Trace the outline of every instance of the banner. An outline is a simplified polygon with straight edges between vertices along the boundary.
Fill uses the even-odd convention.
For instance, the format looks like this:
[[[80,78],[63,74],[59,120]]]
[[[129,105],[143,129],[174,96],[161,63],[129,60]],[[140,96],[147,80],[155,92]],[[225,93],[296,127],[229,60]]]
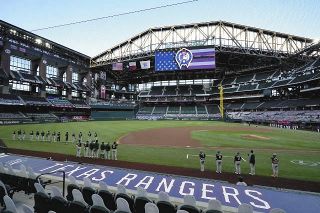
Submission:
[[[140,61],[141,70],[142,69],[150,69],[150,60],[146,60],[148,61]]]
[[[105,99],[106,97],[106,87],[103,85],[101,85],[100,97],[101,99]]]
[[[112,70],[116,70],[120,71],[123,70],[123,63],[113,63],[112,66]]]
[[[129,62],[129,70],[131,71],[135,71],[137,68],[136,62]]]

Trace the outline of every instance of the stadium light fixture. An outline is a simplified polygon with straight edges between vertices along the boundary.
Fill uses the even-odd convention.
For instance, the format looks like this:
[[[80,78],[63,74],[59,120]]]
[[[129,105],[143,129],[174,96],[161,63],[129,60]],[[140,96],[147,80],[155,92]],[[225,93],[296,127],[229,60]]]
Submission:
[[[40,38],[36,38],[38,39],[35,39],[35,43],[40,44],[42,44],[42,40]]]

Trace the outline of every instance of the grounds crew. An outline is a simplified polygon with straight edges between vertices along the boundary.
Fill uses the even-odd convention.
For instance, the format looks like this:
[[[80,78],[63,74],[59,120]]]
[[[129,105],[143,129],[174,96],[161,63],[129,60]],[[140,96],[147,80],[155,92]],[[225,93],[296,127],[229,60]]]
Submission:
[[[216,173],[220,173],[221,175],[222,169],[222,157],[223,157],[220,151],[217,151],[216,158]]]
[[[250,172],[249,174],[251,175],[255,175],[255,155],[253,151],[252,149],[248,155],[249,157]]]
[[[84,146],[84,157],[89,157],[89,141],[87,140]]]
[[[111,146],[112,158],[112,160],[117,160],[117,147],[118,145],[115,140],[114,142]]]
[[[239,152],[238,151],[234,158],[235,171],[235,175],[236,174],[240,175],[241,173],[241,163],[242,157],[241,157]]]
[[[200,171],[203,172],[204,170],[205,158],[206,156],[204,152],[202,151],[201,150],[199,154],[200,164]]]
[[[80,139],[79,142],[78,142],[76,147],[77,151],[76,153],[76,157],[81,157],[81,151],[82,145]]]
[[[105,145],[103,141],[100,146],[101,153],[100,153],[99,157],[104,158],[105,156]]]
[[[110,152],[111,146],[110,148],[110,143],[108,142],[105,146],[105,154],[104,158],[106,159],[110,159]]]
[[[278,177],[279,162],[279,158],[278,160],[276,153],[273,153],[273,156],[271,157],[272,165],[273,174],[271,175],[274,177]]]

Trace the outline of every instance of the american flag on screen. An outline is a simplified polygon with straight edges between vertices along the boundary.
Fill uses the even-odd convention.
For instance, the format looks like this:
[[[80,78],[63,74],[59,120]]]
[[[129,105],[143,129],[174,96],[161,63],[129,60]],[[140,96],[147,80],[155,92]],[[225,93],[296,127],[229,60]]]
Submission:
[[[180,49],[172,50],[160,50],[155,53],[155,71],[165,71],[186,70],[207,69],[214,69],[215,67],[215,49],[213,48],[206,48],[204,49],[193,49],[189,50],[192,54],[192,60],[188,67],[183,66],[180,68],[176,60],[176,55],[179,50]]]

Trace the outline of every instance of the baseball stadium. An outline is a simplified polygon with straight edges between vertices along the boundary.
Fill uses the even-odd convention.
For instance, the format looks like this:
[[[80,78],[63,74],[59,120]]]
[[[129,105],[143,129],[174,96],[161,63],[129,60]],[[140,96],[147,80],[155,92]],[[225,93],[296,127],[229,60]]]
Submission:
[[[176,24],[172,21],[172,25],[150,26],[137,34],[126,32],[127,38],[106,48],[100,53],[92,57],[9,22],[0,20],[0,196],[1,212],[12,213],[28,212],[45,213],[111,213],[229,213],[236,212],[243,213],[264,212],[281,213],[320,212],[320,44],[319,40],[289,33],[224,20]],[[197,0],[164,6],[176,6],[180,4],[198,4]],[[137,11],[119,14],[129,15]],[[144,10],[159,10],[155,7]]]

